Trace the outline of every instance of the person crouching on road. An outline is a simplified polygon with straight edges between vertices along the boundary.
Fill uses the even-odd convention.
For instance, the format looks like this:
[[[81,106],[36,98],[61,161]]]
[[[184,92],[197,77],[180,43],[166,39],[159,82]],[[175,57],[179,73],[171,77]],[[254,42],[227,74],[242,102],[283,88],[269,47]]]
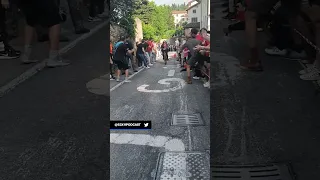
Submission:
[[[115,44],[114,51],[115,52],[113,56],[113,61],[117,66],[118,67],[117,72],[117,82],[121,81],[120,80],[121,69],[125,71],[125,81],[123,82],[132,82],[128,79],[129,73],[129,68],[127,58],[127,53],[131,53],[130,54],[134,51],[132,50],[128,50],[128,49],[125,43],[126,39],[126,37],[125,36],[121,36],[119,41]]]

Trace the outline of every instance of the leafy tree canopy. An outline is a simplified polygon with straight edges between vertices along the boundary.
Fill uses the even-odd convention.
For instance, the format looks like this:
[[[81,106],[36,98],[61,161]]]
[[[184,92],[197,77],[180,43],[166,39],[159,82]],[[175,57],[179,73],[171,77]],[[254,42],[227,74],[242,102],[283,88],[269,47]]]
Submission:
[[[177,8],[175,4],[170,6],[166,5],[156,5],[153,1],[143,0],[135,0],[134,11],[134,16],[139,18],[143,23],[143,34],[144,38],[151,38],[157,41],[161,39],[166,39],[172,37],[175,33],[176,31],[174,22],[174,18],[172,15],[173,8],[171,7]]]

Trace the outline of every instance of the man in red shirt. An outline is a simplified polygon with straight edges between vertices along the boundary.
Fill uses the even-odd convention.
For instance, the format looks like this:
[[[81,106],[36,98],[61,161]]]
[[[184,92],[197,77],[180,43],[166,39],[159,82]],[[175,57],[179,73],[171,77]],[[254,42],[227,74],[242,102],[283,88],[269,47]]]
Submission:
[[[197,53],[196,58],[198,62],[201,67],[203,66],[205,61],[209,63],[210,63],[210,61],[209,52],[208,52],[201,51]],[[196,35],[196,39],[200,41],[201,41],[201,46],[205,46],[205,47],[210,45],[210,42],[207,40],[205,40],[204,36],[207,36],[207,29],[203,28],[200,31],[200,33]],[[196,70],[195,75],[193,78],[194,79],[200,79],[200,76],[202,76],[202,74],[200,70]]]

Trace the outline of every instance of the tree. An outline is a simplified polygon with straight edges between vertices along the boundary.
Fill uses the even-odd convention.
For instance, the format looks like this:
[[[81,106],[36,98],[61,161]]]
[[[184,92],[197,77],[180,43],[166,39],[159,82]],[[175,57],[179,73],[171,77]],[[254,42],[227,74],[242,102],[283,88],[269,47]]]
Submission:
[[[145,38],[151,38],[157,40],[159,40],[163,38],[170,38],[175,32],[174,17],[173,17],[171,12],[172,12],[171,6],[162,5],[160,6],[157,5],[153,2],[142,0],[136,0],[135,5],[135,7],[134,16],[139,18],[143,23],[143,33]]]

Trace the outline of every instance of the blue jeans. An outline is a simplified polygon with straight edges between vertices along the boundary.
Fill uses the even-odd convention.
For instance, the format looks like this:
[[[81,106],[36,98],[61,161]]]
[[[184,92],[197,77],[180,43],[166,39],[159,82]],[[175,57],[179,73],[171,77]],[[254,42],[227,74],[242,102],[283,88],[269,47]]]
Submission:
[[[148,64],[147,61],[147,60],[144,54],[138,54],[138,55],[140,59],[144,65],[146,68]]]
[[[152,52],[147,52],[149,56],[150,60],[150,63],[154,63],[154,57]]]

